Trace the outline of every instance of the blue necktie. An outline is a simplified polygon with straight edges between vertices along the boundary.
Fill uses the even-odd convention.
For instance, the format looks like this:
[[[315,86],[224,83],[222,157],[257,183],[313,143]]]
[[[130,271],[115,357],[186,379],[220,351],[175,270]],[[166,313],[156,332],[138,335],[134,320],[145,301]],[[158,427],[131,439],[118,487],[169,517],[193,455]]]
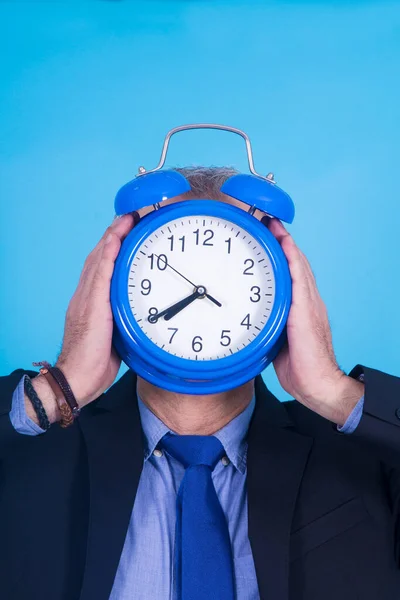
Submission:
[[[178,492],[177,501],[175,556],[175,569],[176,587],[178,600],[234,600],[234,572],[230,538],[227,523],[215,490],[211,474],[216,465],[225,453],[221,443],[215,436],[184,436],[167,433],[160,443],[165,450],[185,467],[185,474]]]

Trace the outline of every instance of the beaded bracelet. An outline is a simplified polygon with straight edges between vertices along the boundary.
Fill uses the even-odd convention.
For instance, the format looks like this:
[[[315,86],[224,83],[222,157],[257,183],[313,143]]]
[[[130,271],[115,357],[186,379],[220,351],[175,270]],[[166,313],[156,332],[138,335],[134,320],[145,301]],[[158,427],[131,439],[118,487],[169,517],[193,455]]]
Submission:
[[[29,376],[25,375],[24,378],[24,390],[32,405],[34,409],[38,419],[39,425],[43,430],[47,431],[50,427],[50,422],[48,418],[47,414],[42,403],[33,386]]]

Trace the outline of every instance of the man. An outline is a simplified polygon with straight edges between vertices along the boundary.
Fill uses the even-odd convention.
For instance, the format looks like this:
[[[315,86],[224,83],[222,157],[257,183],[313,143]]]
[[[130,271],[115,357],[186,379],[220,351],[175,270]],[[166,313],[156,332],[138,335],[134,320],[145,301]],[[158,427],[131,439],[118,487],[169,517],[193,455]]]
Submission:
[[[1,520],[0,595],[3,600],[138,600],[202,600],[209,581],[233,577],[234,590],[208,591],[208,598],[247,600],[394,600],[400,596],[400,379],[359,365],[347,376],[336,364],[327,314],[308,261],[279,221],[270,219],[268,226],[288,258],[293,285],[293,300],[288,322],[288,343],[273,363],[281,384],[296,400],[282,404],[267,390],[260,377],[230,392],[206,396],[187,396],[160,390],[129,371],[111,389],[121,363],[112,348],[113,323],[109,297],[110,280],[121,243],[134,225],[134,216],[127,215],[114,221],[87,259],[76,291],[68,307],[63,345],[57,364],[69,383],[83,412],[71,427],[62,430],[56,423],[60,418],[56,395],[45,376],[30,372],[33,387],[53,425],[44,434],[29,396],[25,395],[22,369],[0,379]],[[204,540],[194,538],[185,553],[180,545],[187,531],[175,538],[177,492],[188,473],[164,440],[206,435],[221,445],[223,456],[212,468],[212,489],[229,533],[229,547],[195,579],[184,574],[188,564],[195,570],[197,560],[201,565]],[[218,192],[231,169],[181,169],[193,188],[185,197],[207,197],[240,204]],[[199,521],[211,506],[199,495],[191,521]],[[179,552],[182,572],[179,582],[173,567]],[[230,575],[222,564],[226,554],[232,556]]]

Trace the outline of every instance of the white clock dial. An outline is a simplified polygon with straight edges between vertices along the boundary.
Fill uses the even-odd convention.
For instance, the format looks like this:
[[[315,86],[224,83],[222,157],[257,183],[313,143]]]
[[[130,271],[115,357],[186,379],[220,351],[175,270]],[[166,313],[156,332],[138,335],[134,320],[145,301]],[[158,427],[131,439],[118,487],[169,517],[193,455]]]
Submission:
[[[226,357],[238,352],[253,342],[265,326],[273,307],[275,295],[275,279],[270,259],[262,246],[246,230],[227,220],[206,216],[189,216],[169,222],[150,234],[139,247],[131,262],[128,283],[129,302],[134,317],[148,338],[159,347],[175,356],[193,360],[213,360]],[[178,302],[186,299],[188,304],[178,312],[180,306],[174,307]],[[162,313],[171,308],[164,316],[157,317],[157,313]],[[203,296],[203,292],[212,297]]]

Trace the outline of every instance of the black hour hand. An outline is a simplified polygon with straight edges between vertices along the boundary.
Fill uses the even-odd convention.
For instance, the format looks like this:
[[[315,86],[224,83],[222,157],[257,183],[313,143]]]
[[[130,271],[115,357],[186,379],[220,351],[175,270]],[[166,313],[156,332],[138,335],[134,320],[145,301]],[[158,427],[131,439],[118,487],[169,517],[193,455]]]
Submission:
[[[204,294],[199,293],[198,288],[194,293],[180,301],[175,304],[165,311],[164,316],[164,320],[168,321],[178,314],[181,311],[189,305],[195,300]]]

